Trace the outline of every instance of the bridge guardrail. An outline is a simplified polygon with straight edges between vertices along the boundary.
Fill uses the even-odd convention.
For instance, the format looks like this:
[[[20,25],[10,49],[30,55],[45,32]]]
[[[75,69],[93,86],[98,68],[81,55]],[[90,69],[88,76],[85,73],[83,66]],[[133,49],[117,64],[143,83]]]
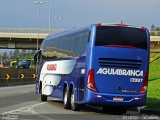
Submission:
[[[0,28],[0,32],[3,33],[48,33],[61,31],[64,29],[60,28],[50,28],[52,29],[46,28]]]

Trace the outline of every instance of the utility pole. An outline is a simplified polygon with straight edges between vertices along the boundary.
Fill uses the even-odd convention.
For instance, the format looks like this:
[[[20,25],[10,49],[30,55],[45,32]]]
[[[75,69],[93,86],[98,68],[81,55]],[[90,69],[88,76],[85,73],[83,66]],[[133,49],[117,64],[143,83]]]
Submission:
[[[49,8],[48,15],[49,13],[48,17],[49,15],[48,21],[49,19],[48,23],[49,21],[48,25],[49,23],[48,29],[49,35],[51,31],[51,0],[49,0]]]
[[[40,2],[34,2],[34,4],[38,5],[38,27],[40,30],[40,26],[39,28],[40,24],[40,5],[44,4],[46,2],[42,1]],[[39,32],[38,30],[37,43],[37,52],[39,48]]]

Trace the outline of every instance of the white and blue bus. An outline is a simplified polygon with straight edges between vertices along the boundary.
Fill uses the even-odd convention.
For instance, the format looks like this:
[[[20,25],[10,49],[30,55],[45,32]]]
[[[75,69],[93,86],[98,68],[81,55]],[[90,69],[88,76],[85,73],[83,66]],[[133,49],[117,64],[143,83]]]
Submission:
[[[125,113],[129,107],[133,107],[144,106],[146,103],[147,88],[148,80],[149,58],[149,50],[150,42],[149,31],[144,27],[136,27],[128,25],[122,24],[93,24],[83,28],[70,30],[55,34],[52,34],[46,37],[41,45],[39,52],[35,55],[38,56],[39,62],[39,68],[36,83],[36,92],[41,94],[41,101],[47,101],[47,97],[52,97],[56,100],[63,101],[64,107],[65,109],[80,110],[80,105],[87,104],[95,106],[102,106],[104,111],[113,109],[121,114]]]

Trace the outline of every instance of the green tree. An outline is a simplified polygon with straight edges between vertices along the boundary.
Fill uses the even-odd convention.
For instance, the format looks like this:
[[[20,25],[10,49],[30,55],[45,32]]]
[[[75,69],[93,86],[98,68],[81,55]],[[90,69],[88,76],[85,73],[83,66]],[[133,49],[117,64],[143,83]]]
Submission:
[[[155,31],[155,27],[156,28],[154,24],[151,26],[151,31]]]
[[[158,27],[157,26],[156,31],[160,31],[160,27]]]
[[[8,59],[8,55],[6,50],[4,53],[3,51],[3,54],[2,59],[6,61]]]
[[[21,52],[23,54],[27,53],[27,50],[26,49],[22,49]]]
[[[17,49],[15,49],[13,53],[13,58],[15,59],[19,59],[18,56],[20,53],[21,52]]]
[[[33,54],[33,56],[36,52],[36,50],[31,50],[31,54]]]

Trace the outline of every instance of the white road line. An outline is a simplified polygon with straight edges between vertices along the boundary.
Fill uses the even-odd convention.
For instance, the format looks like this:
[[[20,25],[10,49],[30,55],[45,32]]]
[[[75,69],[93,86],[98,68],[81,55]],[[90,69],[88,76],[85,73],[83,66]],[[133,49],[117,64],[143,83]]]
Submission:
[[[24,107],[20,108],[5,112],[1,113],[1,115],[12,114],[17,114],[15,115],[26,113],[30,113],[40,117],[47,120],[56,120],[56,119],[48,117],[44,115],[38,114],[35,110],[34,112],[34,107],[35,107],[48,103],[46,102],[42,102],[44,103],[40,103],[32,105],[31,105]]]
[[[19,93],[22,94],[31,92],[33,91],[24,91],[22,92]]]
[[[45,104],[45,102],[41,103],[39,103],[32,105],[31,105],[24,107],[16,109],[9,111],[1,113],[2,115],[5,114],[9,114],[14,113],[25,110],[28,110],[37,106]]]
[[[58,119],[51,118],[44,115],[39,114],[35,111],[33,110],[33,106],[30,110],[31,111],[33,111],[31,112],[38,116],[45,119],[46,120],[56,120]]]

